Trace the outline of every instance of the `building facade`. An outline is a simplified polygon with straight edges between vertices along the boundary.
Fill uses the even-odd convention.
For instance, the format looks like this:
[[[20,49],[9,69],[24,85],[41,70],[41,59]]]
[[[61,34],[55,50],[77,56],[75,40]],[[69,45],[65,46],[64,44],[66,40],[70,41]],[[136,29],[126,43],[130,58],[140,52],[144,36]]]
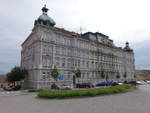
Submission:
[[[80,68],[81,73],[81,77],[76,79],[76,83],[85,83],[89,82],[94,83],[102,81],[129,81],[135,79],[134,51],[129,47],[129,43],[127,42],[124,48],[117,47],[113,44],[113,40],[109,39],[109,37],[101,33],[96,32],[96,33],[89,32],[82,34],[77,33],[68,31],[62,28],[55,27],[56,22],[55,24],[54,20],[47,15],[48,10],[45,5],[42,9],[43,14],[35,21],[34,27],[31,33],[28,38],[24,41],[22,45],[21,58],[21,67],[28,69],[29,74],[26,76],[24,85],[25,87],[41,89],[45,88],[49,88],[54,81],[51,75],[52,69],[56,66],[59,72],[60,76],[63,76],[63,80],[58,80],[56,84],[66,84],[73,85],[73,81],[74,75],[73,71]]]

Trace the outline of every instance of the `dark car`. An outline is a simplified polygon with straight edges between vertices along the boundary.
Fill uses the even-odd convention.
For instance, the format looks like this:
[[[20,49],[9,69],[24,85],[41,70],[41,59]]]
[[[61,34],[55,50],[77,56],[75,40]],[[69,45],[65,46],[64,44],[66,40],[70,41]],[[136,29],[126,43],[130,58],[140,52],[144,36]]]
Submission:
[[[126,83],[136,85],[138,83],[135,81],[130,81]]]
[[[16,91],[21,89],[21,85],[15,85],[17,86],[13,86],[5,87],[4,90],[9,91]]]
[[[17,86],[13,86],[11,89],[12,91],[16,91],[21,89],[21,85],[16,85]]]
[[[77,85],[76,83],[76,88],[94,88],[94,85],[91,83],[78,83]]]
[[[110,86],[111,84],[111,82],[99,82],[101,83],[97,83],[96,86]]]
[[[101,83],[97,83],[96,86],[113,86],[120,85],[116,82],[99,82]]]
[[[113,82],[112,81],[111,86],[113,86],[120,85],[116,82]]]
[[[51,90],[52,89],[58,90],[59,88],[54,82],[51,86]]]

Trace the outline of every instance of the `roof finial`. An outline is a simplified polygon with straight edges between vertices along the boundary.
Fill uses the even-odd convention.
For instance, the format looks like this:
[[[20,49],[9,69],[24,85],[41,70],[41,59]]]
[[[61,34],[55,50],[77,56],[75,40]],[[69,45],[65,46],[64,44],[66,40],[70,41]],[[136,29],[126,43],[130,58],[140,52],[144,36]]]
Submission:
[[[43,14],[47,14],[48,9],[46,7],[46,3],[42,9],[43,13]]]
[[[129,42],[127,40],[126,42],[126,46],[129,46]]]

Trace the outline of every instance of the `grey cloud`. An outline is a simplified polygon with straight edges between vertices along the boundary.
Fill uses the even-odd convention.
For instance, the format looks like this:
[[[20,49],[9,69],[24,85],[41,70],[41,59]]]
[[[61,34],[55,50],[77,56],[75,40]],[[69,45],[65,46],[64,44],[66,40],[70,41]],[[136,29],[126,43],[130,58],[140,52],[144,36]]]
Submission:
[[[32,30],[34,22],[34,20],[38,18],[38,17],[41,13],[41,8],[44,4],[45,3],[41,0],[1,0],[0,3],[0,12],[1,16],[0,23],[0,73],[5,73],[9,71],[10,69],[16,65],[20,65],[20,59],[21,43],[25,40]],[[81,23],[77,24],[78,21],[80,17],[79,17],[78,13],[81,13],[80,12],[77,5],[79,1],[80,0],[51,0],[47,5],[49,9],[49,15],[57,22],[57,26],[62,27],[68,28],[68,29],[76,31],[79,27],[83,27],[82,26],[78,24],[83,24]],[[149,60],[150,53],[148,48],[149,46],[150,41],[146,41],[138,44],[133,45],[134,51],[135,49],[136,64],[142,64],[141,68],[148,68],[150,67]],[[135,37],[139,37],[139,34],[135,33],[134,35]],[[119,44],[124,46],[124,42],[119,42]],[[85,27],[86,31],[90,30],[90,25],[89,28]],[[85,20],[84,24],[87,24]],[[85,17],[81,17],[84,19]],[[122,36],[125,37],[127,36]]]
[[[135,54],[136,66],[138,69],[150,69],[150,40],[147,40],[143,41],[134,45]]]

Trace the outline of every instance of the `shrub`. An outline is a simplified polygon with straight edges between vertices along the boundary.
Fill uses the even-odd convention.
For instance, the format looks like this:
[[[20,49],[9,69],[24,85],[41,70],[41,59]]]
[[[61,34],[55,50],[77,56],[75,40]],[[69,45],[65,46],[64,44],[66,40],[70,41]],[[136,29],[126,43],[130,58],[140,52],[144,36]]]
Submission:
[[[130,88],[134,86],[133,85],[125,84],[126,85],[114,86],[103,88],[90,89],[76,90],[50,90],[44,91],[44,90],[39,92],[38,95],[38,97],[43,98],[66,98],[81,97],[88,97],[100,95],[109,94],[113,94],[125,92]]]

